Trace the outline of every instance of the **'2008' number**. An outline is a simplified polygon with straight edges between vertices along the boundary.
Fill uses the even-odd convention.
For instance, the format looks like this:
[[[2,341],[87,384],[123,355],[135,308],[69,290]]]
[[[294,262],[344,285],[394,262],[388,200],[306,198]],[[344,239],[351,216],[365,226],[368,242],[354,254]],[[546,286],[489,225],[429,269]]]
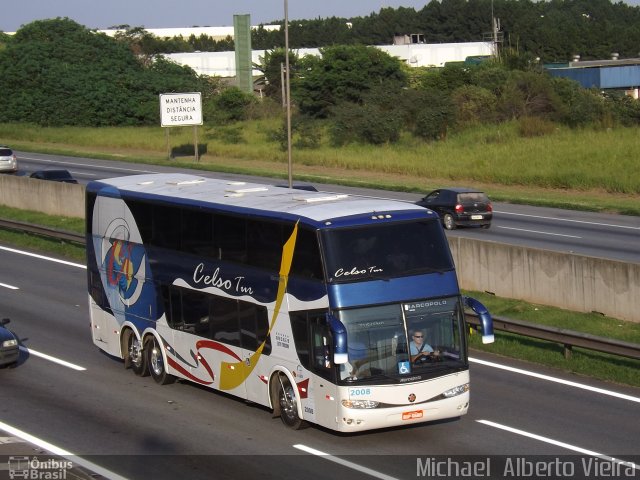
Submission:
[[[370,395],[371,393],[371,389],[369,388],[363,388],[361,389],[350,389],[350,396]]]

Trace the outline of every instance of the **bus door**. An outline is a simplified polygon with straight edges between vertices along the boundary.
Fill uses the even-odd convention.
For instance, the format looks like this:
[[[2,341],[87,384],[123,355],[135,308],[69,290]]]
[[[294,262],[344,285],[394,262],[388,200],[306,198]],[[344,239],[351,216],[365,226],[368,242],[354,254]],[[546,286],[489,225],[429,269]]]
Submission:
[[[316,317],[311,315],[309,320],[312,355],[310,369],[315,375],[313,383],[310,387],[309,400],[303,407],[305,417],[326,425],[335,420],[337,411],[336,403],[339,398],[336,385],[335,368],[333,361],[333,343],[325,312]]]
[[[337,412],[336,399],[338,399],[332,354],[333,350],[333,341],[327,321],[327,309],[322,310],[289,312],[290,319],[295,348],[295,353],[299,362],[294,372],[304,417],[307,420],[327,425],[335,421]]]

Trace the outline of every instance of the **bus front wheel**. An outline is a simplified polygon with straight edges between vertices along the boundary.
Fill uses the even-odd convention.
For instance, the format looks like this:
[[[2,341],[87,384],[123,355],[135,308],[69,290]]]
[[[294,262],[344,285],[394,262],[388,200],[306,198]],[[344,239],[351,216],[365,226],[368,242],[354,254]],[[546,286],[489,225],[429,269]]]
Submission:
[[[280,412],[280,417],[284,424],[293,429],[297,430],[301,428],[304,422],[299,416],[297,408],[296,392],[294,387],[289,380],[284,374],[278,374],[278,384],[277,395]]]
[[[151,337],[145,344],[145,350],[149,372],[157,384],[164,385],[175,382],[175,377],[167,372],[163,354],[160,345],[155,337]]]
[[[141,342],[132,330],[127,330],[124,341],[126,347],[125,354],[125,367],[128,368],[130,367],[135,374],[139,376],[146,376],[149,374],[146,361]]]

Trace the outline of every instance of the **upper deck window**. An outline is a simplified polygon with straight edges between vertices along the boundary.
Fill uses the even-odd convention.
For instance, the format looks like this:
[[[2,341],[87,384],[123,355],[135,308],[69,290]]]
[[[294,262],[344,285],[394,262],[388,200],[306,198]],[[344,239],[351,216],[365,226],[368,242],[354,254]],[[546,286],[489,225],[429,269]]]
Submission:
[[[437,219],[397,223],[384,223],[379,225],[343,228],[323,231],[322,235],[327,267],[328,282],[347,282],[373,278],[391,278],[450,270],[454,268],[446,238]]]

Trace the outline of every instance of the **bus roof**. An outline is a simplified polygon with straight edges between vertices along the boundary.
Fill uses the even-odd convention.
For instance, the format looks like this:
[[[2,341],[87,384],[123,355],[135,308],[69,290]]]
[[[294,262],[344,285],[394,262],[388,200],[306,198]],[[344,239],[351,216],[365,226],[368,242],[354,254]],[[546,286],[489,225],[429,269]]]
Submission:
[[[275,213],[282,216],[301,217],[320,222],[324,222],[341,217],[366,214],[377,214],[402,211],[410,215],[422,216],[426,212],[430,215],[436,215],[423,207],[404,201],[284,188],[270,185],[208,178],[198,175],[175,173],[162,173],[127,176],[100,180],[87,184],[87,191],[109,196],[109,187],[115,187],[124,198],[131,197],[199,207],[212,208],[224,206],[224,210],[239,212],[250,210],[257,214],[266,214],[271,216]]]

